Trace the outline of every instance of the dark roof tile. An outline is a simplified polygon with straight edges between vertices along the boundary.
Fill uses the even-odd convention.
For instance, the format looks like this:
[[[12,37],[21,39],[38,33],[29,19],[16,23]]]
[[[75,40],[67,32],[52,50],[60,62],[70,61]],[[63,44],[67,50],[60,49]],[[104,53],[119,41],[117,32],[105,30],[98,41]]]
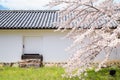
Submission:
[[[53,25],[53,21],[54,22],[57,20],[58,16],[57,10],[0,10],[0,29],[52,29],[57,28],[57,27]]]

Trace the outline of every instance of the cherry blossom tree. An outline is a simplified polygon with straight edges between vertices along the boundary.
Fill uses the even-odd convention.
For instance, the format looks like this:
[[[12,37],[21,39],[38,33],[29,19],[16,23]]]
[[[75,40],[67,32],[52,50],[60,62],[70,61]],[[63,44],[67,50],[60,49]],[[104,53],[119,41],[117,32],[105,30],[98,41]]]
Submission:
[[[67,75],[69,77],[79,76],[92,66],[92,64],[90,63],[94,62],[95,59],[97,55],[101,54],[101,51],[104,51],[106,56],[105,55],[105,59],[101,62],[98,65],[96,70],[99,70],[109,58],[111,53],[116,47],[120,46],[120,2],[116,2],[113,0],[54,0],[49,3],[50,8],[51,7],[58,6],[58,5],[62,5],[64,6],[58,13],[59,18],[58,19],[54,24],[54,25],[59,27],[58,30],[60,30],[64,31],[69,29],[70,30],[66,37],[67,38],[71,39],[73,42],[71,46],[66,49],[71,53],[71,55],[68,61],[68,64],[65,66]]]

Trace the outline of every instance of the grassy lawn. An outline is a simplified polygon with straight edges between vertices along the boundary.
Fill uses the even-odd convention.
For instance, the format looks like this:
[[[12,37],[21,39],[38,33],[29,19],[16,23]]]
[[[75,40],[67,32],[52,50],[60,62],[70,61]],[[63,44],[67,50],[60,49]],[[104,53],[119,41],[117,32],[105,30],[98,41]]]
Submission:
[[[23,68],[7,67],[3,67],[1,68],[0,69],[0,80],[79,80],[78,78],[74,78],[70,79],[66,78],[62,78],[61,76],[64,72],[64,69],[59,67],[51,67],[35,68]],[[94,72],[93,70],[89,71],[88,72],[88,76],[84,79],[87,80],[120,80],[120,69],[118,68],[116,68],[117,73],[116,74],[116,75],[112,77],[112,76],[109,75],[109,72],[110,68],[105,68],[107,69],[103,69],[98,72]]]
[[[59,67],[50,67],[36,68],[22,68],[8,67],[3,67],[5,68],[0,68],[0,80],[74,80],[74,79],[71,79],[63,78],[60,76],[64,73],[64,69]],[[76,78],[75,80],[78,80]]]
[[[120,80],[120,68],[116,68],[113,70],[116,70],[116,75],[113,76],[109,75],[109,71],[113,69],[111,68],[104,68],[99,71],[97,72],[93,71],[95,70],[88,71],[88,74],[86,78],[85,76],[85,80]]]

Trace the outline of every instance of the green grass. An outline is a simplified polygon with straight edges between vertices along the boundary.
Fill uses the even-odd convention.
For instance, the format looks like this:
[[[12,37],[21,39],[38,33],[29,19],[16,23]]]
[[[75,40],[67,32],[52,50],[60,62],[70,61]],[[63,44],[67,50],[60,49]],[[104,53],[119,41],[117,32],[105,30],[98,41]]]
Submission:
[[[60,67],[51,67],[35,68],[24,68],[8,67],[1,67],[0,70],[0,80],[79,80],[78,78],[74,78],[70,79],[61,77],[61,76],[64,72],[64,69]],[[120,80],[120,69],[118,68],[116,68],[117,73],[116,74],[116,75],[112,77],[112,76],[109,75],[109,70],[112,68],[105,68],[97,72],[93,72],[95,71],[93,70],[88,71],[88,76],[83,78],[85,78],[85,80]]]
[[[104,68],[100,70],[101,71],[96,72],[93,70],[88,71],[87,77],[85,77],[85,80],[120,80],[120,68],[114,68],[114,70],[116,70],[116,75],[114,76],[109,75],[109,71],[113,69],[113,68]]]
[[[59,67],[50,67],[36,68],[23,68],[9,67],[2,67],[4,68],[0,68],[0,80],[74,80],[74,79],[69,79],[61,77],[61,75],[64,73],[64,69]],[[75,80],[78,80],[76,78]]]

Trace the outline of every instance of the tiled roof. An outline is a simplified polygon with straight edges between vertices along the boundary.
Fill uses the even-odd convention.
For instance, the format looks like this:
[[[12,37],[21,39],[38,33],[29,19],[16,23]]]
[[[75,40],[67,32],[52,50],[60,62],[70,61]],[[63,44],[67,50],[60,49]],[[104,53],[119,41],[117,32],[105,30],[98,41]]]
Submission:
[[[53,21],[54,23],[57,19],[58,15],[56,11],[57,10],[0,10],[0,29],[54,29],[58,27],[54,26],[53,25]]]

